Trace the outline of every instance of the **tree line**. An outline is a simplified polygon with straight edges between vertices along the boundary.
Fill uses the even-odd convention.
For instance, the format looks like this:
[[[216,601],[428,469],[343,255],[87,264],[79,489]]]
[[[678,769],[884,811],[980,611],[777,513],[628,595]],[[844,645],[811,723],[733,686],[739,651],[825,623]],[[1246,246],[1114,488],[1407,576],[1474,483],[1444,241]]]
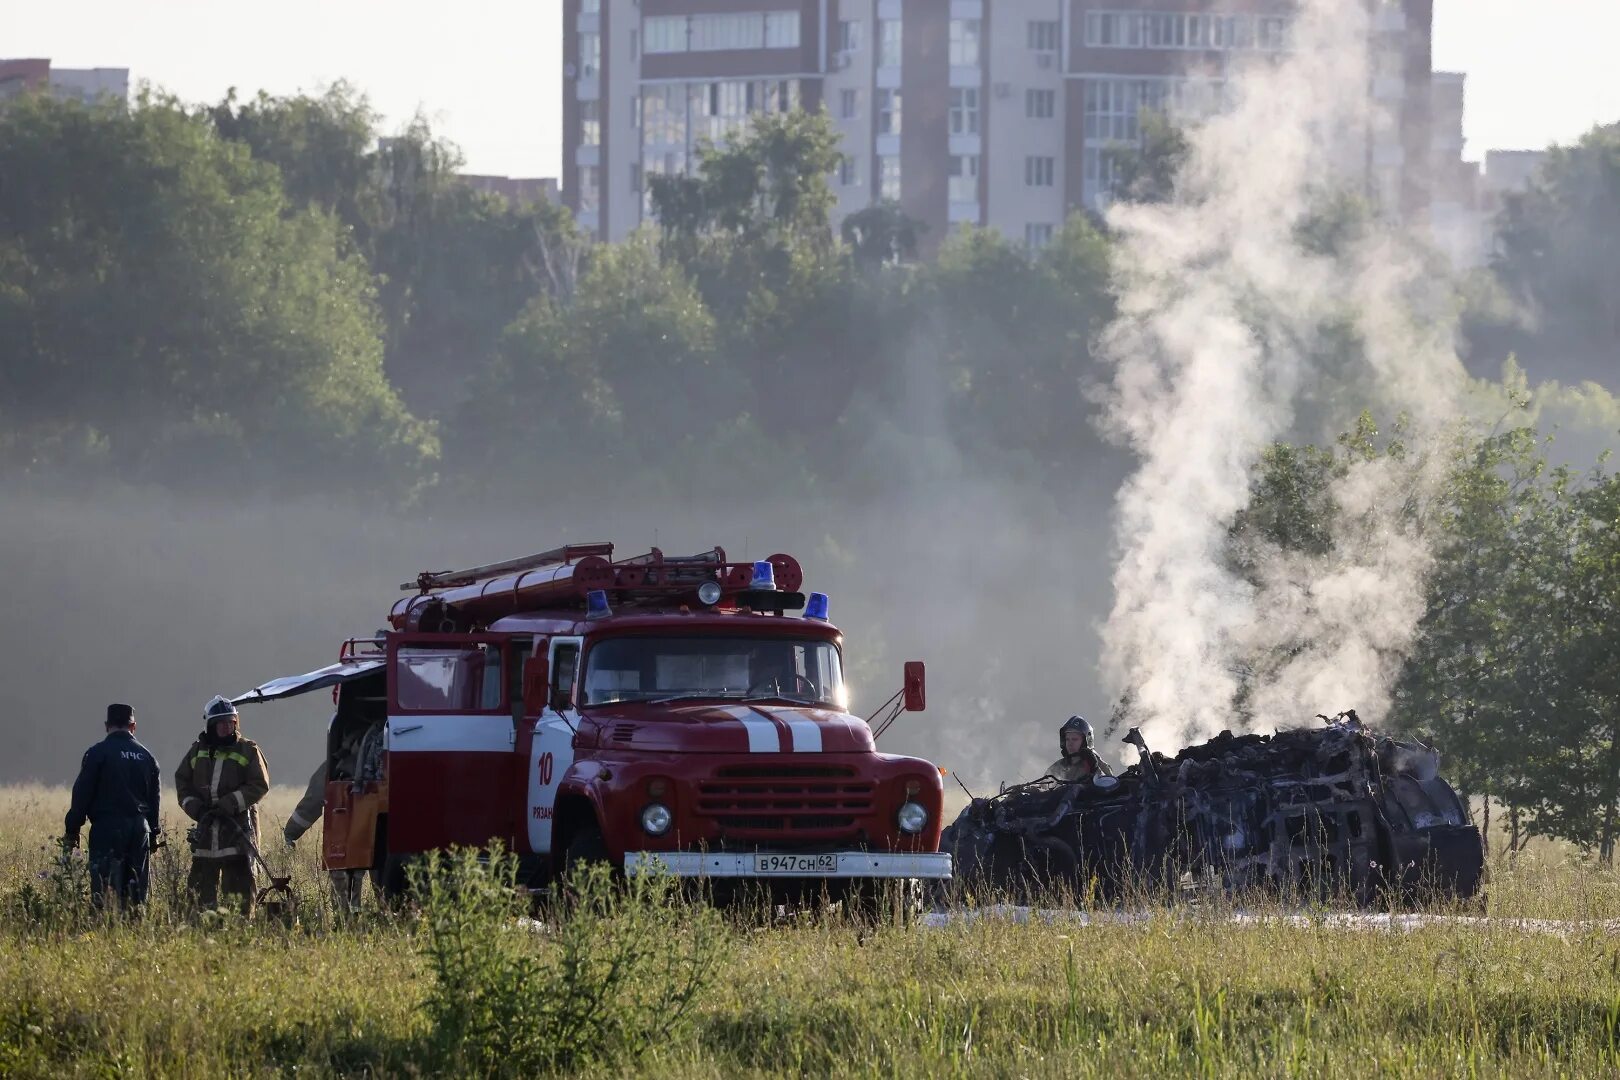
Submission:
[[[1086,386],[1099,376],[1091,350],[1112,315],[1112,240],[1103,224],[1078,214],[1036,255],[988,230],[951,235],[932,261],[913,260],[923,225],[882,204],[831,226],[838,137],[822,114],[764,116],[724,146],[703,149],[693,177],[649,177],[652,226],[623,244],[593,245],[559,206],[510,204],[458,182],[459,154],[420,120],[386,139],[363,96],[341,84],[319,96],[228,98],[199,108],[162,95],[90,107],[32,94],[0,110],[0,463],[8,474],[97,477],[202,489],[364,491],[390,500],[556,484],[560,460],[606,478],[630,474],[664,487],[718,466],[792,492],[893,480],[895,435],[946,447],[988,473],[1018,481],[1057,482],[1109,453],[1092,432]],[[1503,214],[1498,264],[1463,297],[1475,367],[1491,374],[1511,352],[1529,361],[1537,376],[1588,375],[1614,354],[1613,285],[1620,274],[1620,136],[1603,129],[1555,156],[1545,181]],[[1128,198],[1166,198],[1186,142],[1152,125],[1143,153],[1124,163]]]

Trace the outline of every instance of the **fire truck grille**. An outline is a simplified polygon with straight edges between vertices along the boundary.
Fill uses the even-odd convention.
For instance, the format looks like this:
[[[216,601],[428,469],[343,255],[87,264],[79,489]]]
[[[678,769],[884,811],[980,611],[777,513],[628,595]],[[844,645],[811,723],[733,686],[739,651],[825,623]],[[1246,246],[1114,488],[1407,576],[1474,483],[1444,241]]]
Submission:
[[[860,817],[873,812],[874,784],[854,777],[854,769],[844,766],[735,766],[720,769],[718,777],[698,782],[696,813],[715,821],[722,829],[787,835],[855,830]]]

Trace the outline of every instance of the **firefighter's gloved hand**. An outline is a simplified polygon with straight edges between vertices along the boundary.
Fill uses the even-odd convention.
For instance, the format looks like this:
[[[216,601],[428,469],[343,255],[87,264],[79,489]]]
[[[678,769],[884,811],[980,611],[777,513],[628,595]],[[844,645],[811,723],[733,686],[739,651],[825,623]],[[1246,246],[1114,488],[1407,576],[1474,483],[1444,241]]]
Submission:
[[[164,846],[164,835],[161,830],[155,830],[149,834],[149,853],[156,852],[160,847]]]
[[[289,833],[284,832],[283,840],[286,848],[289,852],[295,850],[296,844],[296,838]]]
[[[63,835],[59,840],[59,844],[61,849],[64,853],[78,849],[80,842],[80,837],[78,833],[69,833]]]

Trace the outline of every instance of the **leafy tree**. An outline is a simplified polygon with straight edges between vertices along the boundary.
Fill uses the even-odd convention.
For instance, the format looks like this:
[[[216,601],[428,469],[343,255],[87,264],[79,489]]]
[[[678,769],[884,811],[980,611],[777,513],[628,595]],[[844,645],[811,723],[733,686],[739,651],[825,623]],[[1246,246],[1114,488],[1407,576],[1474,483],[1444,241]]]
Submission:
[[[1161,111],[1145,109],[1140,118],[1141,139],[1136,145],[1102,151],[1112,156],[1114,168],[1114,196],[1122,200],[1137,203],[1165,203],[1174,196],[1178,179],[1191,152],[1191,145],[1183,128]]]
[[[1512,308],[1475,306],[1466,327],[1472,362],[1494,371],[1508,355],[1516,355],[1536,377],[1567,381],[1594,380],[1615,389],[1620,368],[1620,308],[1613,299],[1620,294],[1620,124],[1593,129],[1574,146],[1553,148],[1539,176],[1527,192],[1508,196],[1497,222],[1493,271]]]
[[[851,250],[858,265],[869,269],[880,265],[894,264],[915,259],[921,234],[926,230],[926,224],[905,214],[894,201],[884,201],[846,216],[840,227],[841,238]]]
[[[680,267],[662,263],[648,237],[600,248],[584,271],[574,303],[564,306],[547,297],[537,298],[505,332],[494,361],[480,376],[454,420],[449,439],[452,464],[465,476],[508,475],[524,459],[544,463],[543,447],[573,447],[586,464],[613,473],[681,467],[684,452],[717,422],[742,412],[742,393],[715,353],[716,324]]]
[[[843,158],[837,149],[838,135],[825,114],[795,111],[757,116],[744,128],[732,133],[723,146],[705,142],[700,148],[697,176],[654,175],[647,178],[654,214],[667,237],[687,238],[715,232],[752,240],[792,237],[801,242],[830,242],[830,214],[837,201],[826,179]]]
[[[461,155],[418,118],[396,135],[380,138],[378,119],[363,95],[341,82],[320,96],[273,97],[263,93],[243,104],[233,93],[205,113],[222,135],[251,147],[254,157],[278,167],[291,205],[320,207],[336,215],[374,273],[385,327],[386,367],[392,382],[414,409],[429,416],[451,411],[466,390],[465,379],[492,355],[503,330],[538,293],[564,287],[548,265],[547,254],[572,245],[573,226],[562,208],[542,203],[517,206],[471,189],[457,178]]]
[[[992,230],[967,230],[945,242],[935,262],[922,270],[919,297],[942,383],[949,395],[952,428],[963,444],[975,453],[1025,462],[1051,477],[1073,469],[1100,446],[1087,421],[1086,381],[1092,377],[1092,344],[1112,315],[1109,245],[1084,217],[1076,215],[1035,259]]]
[[[277,173],[169,99],[144,98],[132,108],[67,104],[29,95],[0,111],[0,235],[8,236],[0,264],[0,398],[11,404],[14,429],[6,454],[25,467],[94,462],[121,476],[240,484],[250,466],[259,481],[366,476],[369,487],[397,490],[420,480],[436,453],[435,438],[405,411],[383,375],[374,294],[366,265],[342,246],[336,221],[320,209],[295,209],[286,202]]]

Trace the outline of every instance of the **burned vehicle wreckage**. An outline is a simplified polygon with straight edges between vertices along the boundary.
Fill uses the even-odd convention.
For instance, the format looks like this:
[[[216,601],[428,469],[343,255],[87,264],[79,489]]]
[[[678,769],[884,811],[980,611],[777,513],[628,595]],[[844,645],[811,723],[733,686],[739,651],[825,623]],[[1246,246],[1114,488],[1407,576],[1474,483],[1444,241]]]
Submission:
[[[1142,758],[1119,776],[1063,783],[1048,776],[972,802],[942,837],[942,849],[954,854],[957,881],[1019,898],[1064,889],[1108,903],[1120,900],[1132,887],[1163,888],[1190,882],[1216,883],[1230,893],[1263,890],[1306,896],[1350,897],[1363,906],[1422,897],[1469,898],[1481,884],[1483,857],[1481,837],[1453,788],[1438,776],[1439,755],[1427,746],[1378,734],[1364,727],[1352,711],[1311,728],[1235,736],[1229,731],[1170,757],[1150,752],[1135,728],[1124,740],[1136,746]]]

